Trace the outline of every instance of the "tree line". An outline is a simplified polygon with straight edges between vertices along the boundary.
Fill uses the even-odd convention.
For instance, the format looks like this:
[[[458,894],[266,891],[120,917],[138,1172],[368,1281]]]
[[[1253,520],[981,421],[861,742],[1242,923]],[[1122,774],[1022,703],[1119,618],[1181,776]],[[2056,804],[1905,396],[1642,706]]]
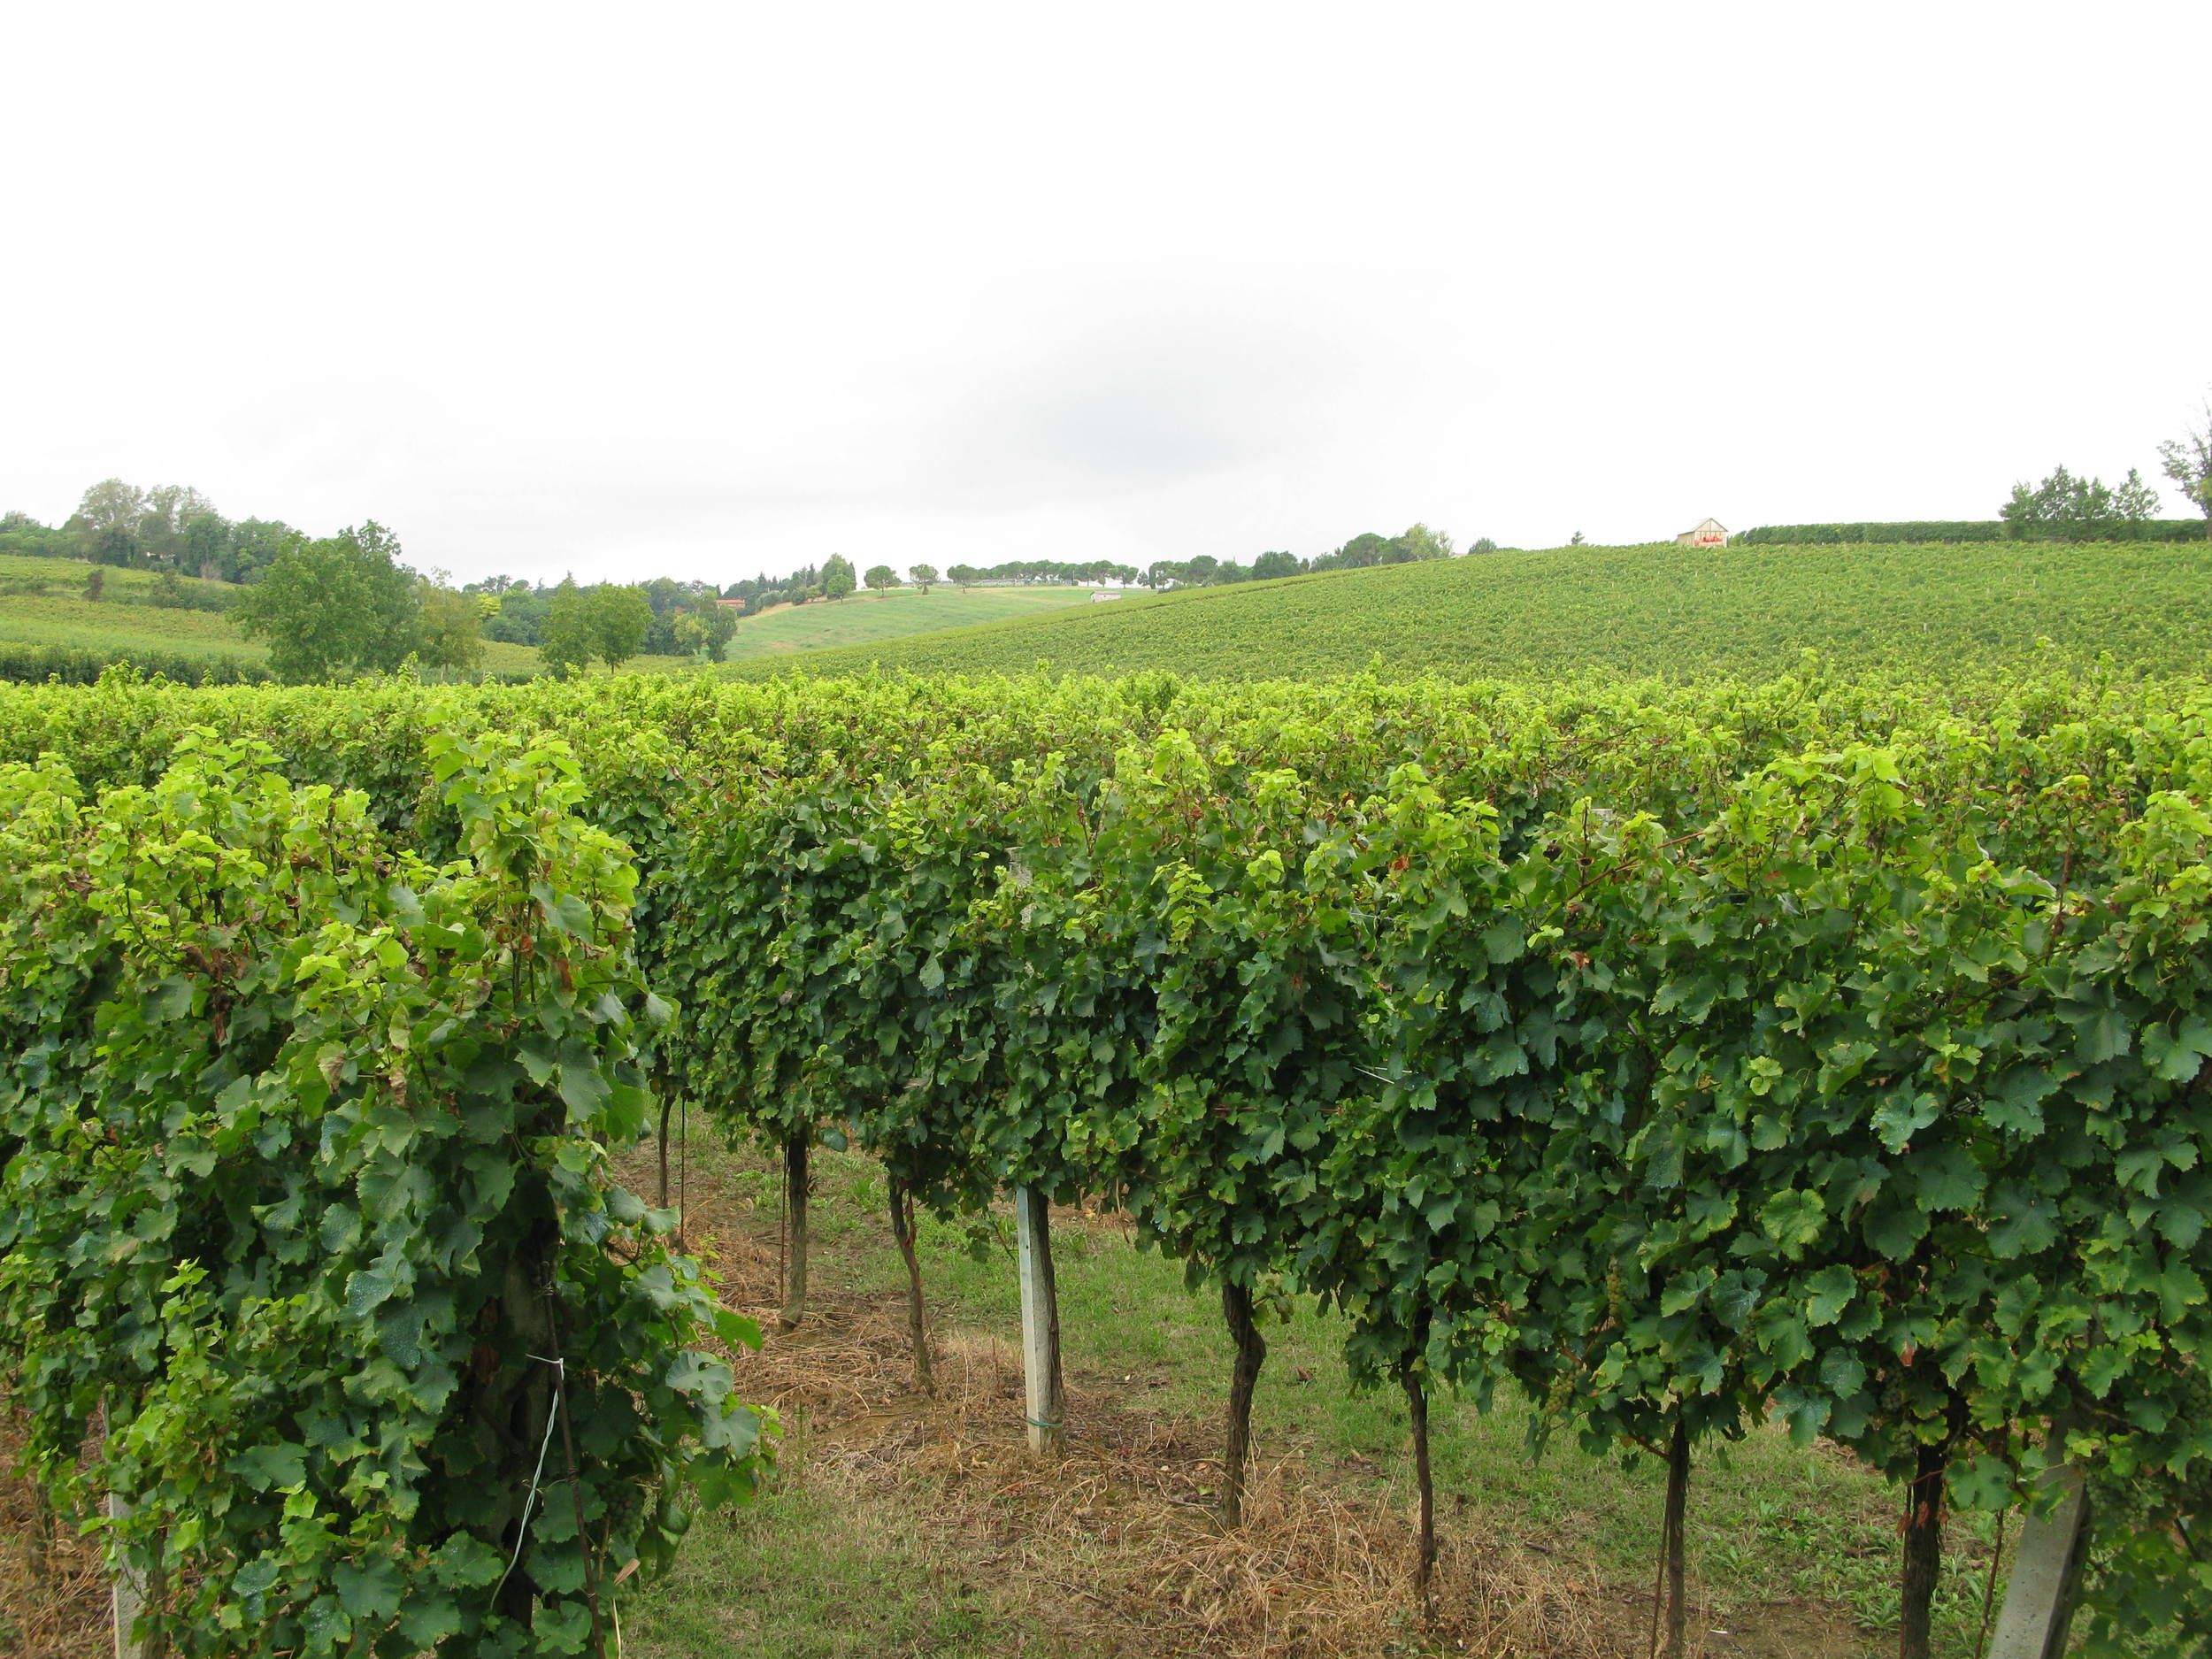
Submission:
[[[228,519],[197,489],[183,486],[138,487],[112,477],[89,487],[67,520],[56,527],[18,510],[0,516],[0,553],[89,562],[86,597],[103,599],[108,567],[158,572],[147,603],[227,611],[247,638],[266,643],[272,673],[294,683],[396,671],[407,663],[442,677],[480,671],[486,639],[537,647],[547,667],[566,676],[596,663],[614,666],[637,655],[703,656],[721,662],[737,618],[713,584],[660,579],[642,585],[543,585],[499,575],[455,588],[439,572],[425,574],[403,563],[398,538],[373,520],[319,539],[279,519]]]
[[[196,488],[172,484],[143,488],[111,477],[86,489],[74,512],[59,526],[51,526],[19,510],[0,513],[0,552],[75,559],[113,567],[152,570],[230,583],[246,583],[271,567],[285,549],[304,536],[282,520],[251,518],[232,522]]]
[[[1454,538],[1417,522],[1394,538],[1366,532],[1325,553],[1303,558],[1284,550],[1262,551],[1248,564],[1204,554],[1187,560],[1156,559],[1142,569],[1106,560],[1075,563],[1012,561],[984,568],[964,564],[949,566],[944,578],[964,589],[980,584],[1092,585],[1111,582],[1160,590],[1270,580],[1334,570],[1354,569],[1455,557]],[[1496,552],[1498,544],[1486,536],[1471,544],[1468,553]]]
[[[105,597],[104,572],[111,567],[158,572],[147,600],[153,604],[227,611],[247,638],[266,643],[271,672],[289,682],[320,680],[345,674],[392,672],[411,660],[434,673],[467,673],[482,666],[482,639],[474,604],[436,573],[424,574],[401,562],[397,537],[373,519],[319,539],[278,519],[228,519],[197,489],[185,486],[139,487],[113,477],[90,486],[64,524],[52,527],[18,510],[0,515],[0,553],[88,561],[86,598]],[[194,582],[238,588],[235,595]]]
[[[1157,589],[1225,585],[1250,580],[1267,580],[1302,574],[1448,558],[1457,556],[1453,538],[1417,522],[1396,537],[1386,537],[1372,532],[1361,534],[1333,550],[1304,559],[1283,550],[1263,551],[1248,565],[1203,554],[1187,561],[1154,561],[1141,578],[1142,585]],[[1471,553],[1495,550],[1495,543],[1484,537],[1468,549]]]
[[[534,648],[580,666],[590,660],[618,662],[634,656],[704,656],[712,663],[723,661],[740,612],[725,603],[715,584],[661,577],[638,585],[603,584],[579,586],[571,576],[554,585],[500,574],[464,585],[461,591],[477,601],[485,638]]]
[[[2132,467],[2118,485],[2110,487],[2093,476],[2077,477],[2062,465],[2038,483],[2018,482],[2000,513],[2006,536],[2016,539],[2068,541],[2138,540],[2153,534],[2160,496]],[[2162,471],[2191,505],[2206,516],[2208,534],[2212,534],[2212,401],[2207,401],[2201,424],[2158,446]]]
[[[944,581],[965,590],[979,585],[1117,585],[1159,589],[1216,585],[1454,557],[1454,539],[1417,522],[1395,537],[1367,532],[1311,558],[1271,549],[1246,563],[1204,554],[1190,560],[1155,560],[1146,567],[1110,560],[1010,560],[989,565],[914,564],[902,574],[887,562],[861,572],[841,553],[783,574],[746,577],[725,586],[661,577],[634,587],[649,611],[642,634],[619,656],[701,656],[719,662],[735,620],[779,605],[845,599],[862,585],[876,592],[907,584],[926,592]],[[64,525],[51,527],[19,511],[0,515],[0,552],[63,557],[236,585],[258,584],[288,549],[314,544],[306,534],[278,519],[227,519],[197,489],[183,486],[138,487],[111,477],[90,487]],[[462,585],[457,591],[472,600],[484,639],[541,648],[559,585],[500,574]],[[227,602],[172,584],[162,603],[229,609]],[[1469,553],[1495,551],[1497,543],[1485,537],[1468,547]],[[601,642],[619,649],[630,635],[617,628]],[[630,608],[608,600],[596,602],[609,617]],[[370,540],[397,546],[378,527]],[[381,648],[365,651],[365,658],[390,655]]]
[[[273,671],[288,682],[327,680],[350,673],[392,672],[411,658],[420,668],[465,674],[481,667],[485,638],[535,647],[544,667],[559,678],[574,677],[598,663],[611,671],[638,655],[702,656],[720,663],[737,621],[733,609],[720,603],[712,585],[657,579],[649,584],[578,584],[571,575],[551,588],[497,575],[457,589],[417,574],[397,560],[398,542],[373,524],[287,552],[232,611],[249,637],[267,641]]]
[[[1010,560],[989,565],[956,563],[941,572],[926,563],[908,566],[903,577],[888,563],[872,566],[861,578],[867,588],[879,591],[907,584],[926,592],[943,581],[966,590],[977,586],[1102,586],[1110,584],[1157,589],[1210,586],[1455,557],[1454,538],[1417,522],[1394,538],[1366,532],[1326,552],[1306,558],[1279,549],[1260,553],[1248,564],[1204,554],[1188,560],[1155,560],[1143,568],[1104,558],[1087,561]],[[817,570],[810,565],[787,578],[756,578],[730,586],[725,595],[745,600],[745,615],[777,603],[841,598],[852,592],[852,565],[839,555]],[[1498,551],[1497,542],[1485,536],[1466,549],[1470,554]]]

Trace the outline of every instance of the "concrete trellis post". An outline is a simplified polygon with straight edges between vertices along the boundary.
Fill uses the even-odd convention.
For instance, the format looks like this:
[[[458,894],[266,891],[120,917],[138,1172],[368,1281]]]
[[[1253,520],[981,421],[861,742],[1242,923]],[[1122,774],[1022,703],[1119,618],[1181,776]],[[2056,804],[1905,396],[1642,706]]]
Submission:
[[[143,1659],[146,1648],[132,1638],[132,1630],[143,1607],[144,1587],[137,1573],[127,1565],[116,1573],[111,1588],[111,1612],[115,1659]],[[111,1492],[105,1502],[110,1519],[122,1519],[133,1512],[133,1505],[119,1494]]]
[[[1033,1454],[1041,1455],[1059,1447],[1063,1435],[1060,1335],[1050,1245],[1048,1204],[1044,1194],[1026,1185],[1015,1191],[1025,1403],[1029,1445]]]
[[[2062,1446],[2055,1439],[2051,1463],[2042,1479],[2062,1492],[2057,1509],[2048,1517],[2031,1516],[2025,1524],[1994,1630],[1988,1659],[2057,1659],[2064,1651],[2088,1531],[2089,1502],[2082,1471],[2063,1460]]]

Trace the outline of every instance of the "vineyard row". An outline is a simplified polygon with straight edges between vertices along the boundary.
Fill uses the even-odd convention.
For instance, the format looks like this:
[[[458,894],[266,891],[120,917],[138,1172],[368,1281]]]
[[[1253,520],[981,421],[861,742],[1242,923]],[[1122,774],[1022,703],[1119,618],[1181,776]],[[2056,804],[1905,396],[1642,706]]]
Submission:
[[[565,1133],[588,1149],[638,1133],[646,1082],[803,1163],[810,1143],[849,1138],[884,1158],[906,1241],[914,1206],[957,1219],[1010,1187],[1035,1198],[1110,1191],[1148,1239],[1217,1288],[1237,1349],[1228,1463],[1238,1469],[1266,1309],[1303,1293],[1341,1310],[1355,1376],[1404,1388],[1417,1426],[1432,1385],[1524,1391],[1548,1432],[1666,1458],[1678,1494],[1702,1446],[1774,1417],[1846,1446],[1908,1486],[1905,1651],[1922,1642],[1945,1502],[1995,1507],[2029,1497],[2050,1442],[2095,1481],[2107,1528],[2090,1620],[2100,1640],[2187,1640],[2174,1612],[2206,1589],[2185,1530],[2205,1493],[2212,1056],[2205,702],[2117,682],[1911,696],[1809,683],[1548,693],[1416,685],[1202,690],[1156,681],[318,693],[58,688],[0,695],[0,755],[58,757],[10,786],[38,796],[158,778],[196,725],[270,746],[244,795],[342,782],[364,793],[312,797],[391,845],[296,906],[411,964],[438,932],[422,895],[496,871],[531,898],[483,948],[526,1000],[533,962],[557,986],[498,1018],[449,1012],[442,1040],[512,1048],[509,1092],[565,1103]],[[273,1065],[279,1017],[212,1019],[235,914],[173,899],[165,987],[210,1055],[163,1073],[182,1123],[266,1087],[303,1123],[407,1078],[394,1112],[413,1124],[424,1041],[390,1041],[380,1083]],[[512,849],[585,836],[581,816],[626,842],[638,871],[634,911],[552,864],[526,880]],[[19,1067],[12,1110],[88,1157],[82,1125],[118,1107],[114,1088],[55,1090]],[[150,913],[128,791],[85,811],[129,879],[119,915]],[[454,1140],[389,1130],[409,1183],[462,1179],[472,1108]],[[554,1012],[584,964],[642,979],[571,1008],[603,1045],[595,1061]],[[202,1267],[265,1222],[234,1205],[163,1258]],[[675,1009],[664,1025],[627,1018],[618,1060],[606,1029],[649,984]],[[128,1346],[141,1378],[175,1373],[182,1347],[142,1333]],[[552,1297],[548,1317],[568,1333],[632,1312]],[[672,1430],[628,1478],[641,1493],[680,1462]],[[184,769],[157,787],[210,812],[189,738]],[[303,1146],[227,1141],[274,1179]],[[426,1419],[382,1430],[394,1456],[440,1442]],[[641,1284],[680,1286],[684,1269],[615,1253]],[[278,875],[265,858],[221,887],[235,905]],[[621,1571],[620,1549],[572,1547],[588,1579]],[[456,1102],[498,1070],[479,1054],[444,1086]],[[22,1010],[27,1041],[83,1015]],[[50,1448],[89,1426],[81,1387]],[[601,1525],[580,1501],[569,1540]]]

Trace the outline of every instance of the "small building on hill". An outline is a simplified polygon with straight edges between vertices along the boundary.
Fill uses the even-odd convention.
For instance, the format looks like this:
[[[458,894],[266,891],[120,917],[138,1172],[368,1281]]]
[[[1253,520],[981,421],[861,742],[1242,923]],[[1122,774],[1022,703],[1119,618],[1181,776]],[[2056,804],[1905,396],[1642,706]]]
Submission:
[[[1724,547],[1728,544],[1729,534],[1715,518],[1708,518],[1691,529],[1677,535],[1674,539],[1678,545],[1698,547]]]

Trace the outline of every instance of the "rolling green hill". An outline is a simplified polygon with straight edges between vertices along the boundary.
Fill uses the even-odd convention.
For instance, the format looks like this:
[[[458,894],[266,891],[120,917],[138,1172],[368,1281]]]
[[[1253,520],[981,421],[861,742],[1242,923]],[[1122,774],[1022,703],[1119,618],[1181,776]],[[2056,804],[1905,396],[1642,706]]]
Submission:
[[[1124,599],[1045,616],[810,653],[805,672],[843,674],[878,667],[927,673],[1028,672],[1042,660],[1056,672],[1158,670],[1228,680],[1344,674],[1378,662],[1386,672],[1547,679],[1586,671],[1678,677],[1768,673],[1796,665],[1808,649],[1844,672],[1946,676],[2017,663],[2046,649],[2082,664],[2107,652],[2121,665],[2165,672],[2203,670],[2212,660],[2212,544],[2137,542],[2112,544],[2028,543],[1684,549],[1672,544],[1505,553]],[[752,659],[723,671],[749,679],[793,666],[787,659]]]
[[[58,647],[170,665],[174,658],[257,665],[266,661],[266,649],[246,640],[220,610],[153,604],[156,573],[40,557],[0,557],[0,646]],[[726,651],[731,659],[786,660],[796,653],[885,641],[986,622],[1034,617],[1087,602],[1088,591],[1076,588],[979,588],[965,594],[947,585],[926,595],[908,588],[803,606],[783,606],[741,621]],[[500,672],[531,672],[540,666],[536,649],[488,640],[484,667]],[[209,605],[226,603],[238,596],[234,587],[188,579],[180,584],[187,595]],[[623,664],[625,672],[672,672],[694,665],[687,657],[638,657]],[[86,597],[87,579],[96,568],[103,572],[104,593],[97,601]]]
[[[68,559],[12,556],[0,559],[0,643],[72,649],[168,666],[171,658],[258,665],[266,660],[266,648],[245,639],[222,611],[152,603],[158,578],[154,572],[96,565]],[[494,672],[531,672],[540,666],[536,649],[487,641],[484,667]],[[211,605],[234,601],[239,590],[227,584],[184,578],[180,584],[186,596]],[[86,596],[88,577],[96,570],[102,572],[103,594],[97,601]]]
[[[926,595],[914,589],[898,589],[879,595],[856,594],[846,600],[780,607],[741,620],[726,652],[732,661],[871,642],[982,623],[1031,617],[1088,601],[1088,590],[1068,588],[979,588],[964,593],[951,586],[941,586]]]

